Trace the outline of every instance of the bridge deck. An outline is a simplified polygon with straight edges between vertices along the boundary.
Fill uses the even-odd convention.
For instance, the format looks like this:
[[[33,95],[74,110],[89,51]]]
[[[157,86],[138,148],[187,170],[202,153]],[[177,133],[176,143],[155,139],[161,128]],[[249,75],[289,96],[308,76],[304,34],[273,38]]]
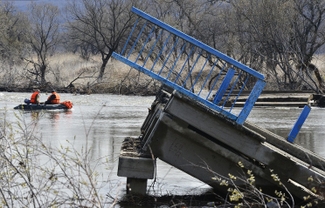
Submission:
[[[301,199],[307,195],[311,195],[317,198],[322,198],[324,193],[313,193],[312,188],[320,187],[321,181],[325,183],[325,160],[306,149],[288,142],[283,138],[253,124],[246,122],[242,125],[224,117],[217,112],[181,94],[174,92],[167,102],[160,100],[154,102],[152,108],[141,129],[142,134],[139,138],[138,152],[146,153],[144,157],[136,153],[136,158],[146,158],[147,164],[140,168],[138,177],[143,177],[142,170],[151,169],[153,178],[154,161],[151,157],[158,158],[208,184],[218,191],[227,193],[227,187],[220,185],[219,179],[226,180],[231,184],[230,174],[240,178],[247,177],[247,171],[251,170],[255,177],[255,186],[265,191],[281,190],[285,191],[284,187],[288,188],[293,196]],[[134,175],[130,176],[124,169],[125,165],[120,165],[118,175],[131,178],[138,178]],[[247,181],[235,181],[237,186],[247,186]],[[120,162],[129,159],[130,155],[120,155]],[[281,184],[273,178],[275,173],[281,180]],[[314,178],[313,183],[307,178]],[[136,174],[136,170],[131,173]]]

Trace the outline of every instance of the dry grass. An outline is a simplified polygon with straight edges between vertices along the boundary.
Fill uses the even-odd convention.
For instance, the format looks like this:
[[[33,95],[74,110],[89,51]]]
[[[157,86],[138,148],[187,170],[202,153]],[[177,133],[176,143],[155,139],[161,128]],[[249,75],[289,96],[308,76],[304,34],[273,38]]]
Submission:
[[[57,54],[49,58],[49,65],[46,76],[47,83],[46,87],[53,87],[59,90],[69,90],[68,86],[72,83],[78,92],[91,93],[100,93],[115,92],[121,93],[132,85],[139,85],[141,83],[145,86],[148,82],[152,82],[152,79],[147,76],[142,74],[119,61],[111,59],[107,64],[104,76],[100,83],[97,82],[98,73],[102,62],[101,61],[100,56],[96,56],[92,57],[88,60],[83,60],[79,55],[68,53],[63,54]],[[12,90],[12,89],[29,90],[32,88],[42,88],[29,71],[33,70],[33,65],[30,63],[24,63],[18,66],[9,66],[3,63],[0,66],[0,88]],[[126,94],[130,94],[130,92],[126,92]]]
[[[79,78],[72,83],[77,88],[85,90],[90,90],[93,92],[112,92],[121,91],[124,85],[124,89],[132,85],[136,85],[140,83],[144,83],[144,85],[152,79],[147,76],[142,74],[128,66],[123,63],[113,59],[110,59],[106,67],[105,73],[102,80],[99,84],[97,80],[99,69],[101,65],[101,61],[99,57],[92,57],[88,60],[81,59],[80,57],[74,54],[58,54],[60,55],[53,56],[50,61],[50,65],[55,73],[52,73],[52,76],[47,76],[47,81],[48,79],[51,83],[54,81],[60,81],[58,84],[62,87],[68,86],[74,79]],[[57,74],[60,76],[53,76]]]
[[[130,93],[140,94],[145,92],[138,93],[136,88],[148,90],[153,93],[160,84],[149,77],[116,60],[112,59],[108,62],[103,79],[99,84],[97,81],[98,74],[101,64],[101,60],[100,56],[94,56],[87,60],[82,59],[79,55],[68,53],[57,54],[49,58],[49,67],[47,72],[46,79],[51,87],[58,89],[66,89],[71,82],[78,91],[89,93],[115,93],[132,94]],[[0,66],[0,88],[5,89],[17,89],[15,88],[27,89],[39,87],[35,79],[27,70],[33,69],[32,64],[25,63],[18,66],[9,66],[3,63]],[[315,55],[313,62],[320,71],[323,78],[325,78],[325,55]],[[269,90],[275,90],[270,88],[275,88],[279,86],[272,80],[272,76],[268,76],[268,83],[266,87]]]

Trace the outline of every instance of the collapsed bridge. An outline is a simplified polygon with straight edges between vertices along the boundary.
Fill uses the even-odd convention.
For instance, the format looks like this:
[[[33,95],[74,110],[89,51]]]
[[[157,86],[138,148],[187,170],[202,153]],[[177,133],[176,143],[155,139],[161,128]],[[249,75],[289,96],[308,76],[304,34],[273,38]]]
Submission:
[[[127,178],[127,191],[136,194],[146,194],[147,180],[154,178],[155,163],[158,158],[208,184],[218,191],[226,193],[228,188],[219,184],[221,180],[231,181],[228,175],[241,176],[249,170],[255,175],[254,185],[265,190],[283,189],[288,188],[293,196],[301,199],[307,195],[323,200],[322,186],[325,181],[325,160],[312,152],[297,145],[293,144],[294,139],[308,114],[310,110],[310,106],[305,106],[294,127],[286,139],[246,121],[248,116],[265,85],[264,76],[258,72],[221,53],[216,50],[137,9],[132,7],[133,12],[139,16],[122,50],[113,53],[113,57],[161,82],[163,86],[152,105],[148,115],[141,128],[141,135],[135,138],[126,138],[123,143],[119,159],[118,175]],[[236,100],[244,91],[249,94],[243,105],[235,108]],[[248,185],[243,181],[236,181],[236,186],[243,186]],[[232,105],[226,105],[231,98]]]

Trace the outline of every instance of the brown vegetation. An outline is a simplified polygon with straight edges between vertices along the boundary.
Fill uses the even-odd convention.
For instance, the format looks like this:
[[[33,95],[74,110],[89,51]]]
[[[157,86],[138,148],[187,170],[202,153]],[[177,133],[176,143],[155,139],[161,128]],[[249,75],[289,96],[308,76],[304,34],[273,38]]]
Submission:
[[[113,52],[120,53],[137,16],[131,12],[131,6],[136,7],[179,30],[209,45],[227,55],[266,75],[267,89],[282,91],[295,90],[310,90],[319,94],[325,92],[324,75],[322,71],[322,65],[318,63],[318,56],[324,51],[323,47],[325,43],[325,5],[324,1],[292,0],[285,1],[277,0],[236,0],[232,1],[216,0],[170,0],[147,0],[141,1],[129,0],[125,1],[113,0],[82,0],[68,2],[65,8],[61,10],[51,3],[31,3],[25,12],[17,10],[10,2],[0,2],[0,57],[1,61],[0,72],[2,76],[0,83],[0,89],[5,90],[31,89],[35,87],[47,90],[53,87],[66,91],[74,91],[84,93],[101,93],[148,94],[153,93],[159,84],[145,76],[137,73],[124,66],[120,67],[118,63],[110,59]],[[71,63],[74,70],[64,71]],[[157,46],[162,47],[163,40],[158,40]],[[76,54],[72,58],[65,54]],[[149,53],[149,49],[142,52]],[[60,56],[64,58],[58,62]],[[140,31],[141,27],[135,30]]]
[[[101,64],[99,60],[96,60],[96,57],[85,60],[74,54],[69,53],[53,55],[49,62],[49,72],[46,77],[47,83],[41,84],[25,75],[25,70],[24,66],[16,66],[10,71],[14,71],[14,74],[7,74],[7,71],[2,71],[0,81],[0,90],[5,91],[18,91],[27,92],[37,88],[44,92],[49,91],[53,88],[60,92],[65,92],[86,94],[95,93],[108,93],[132,95],[153,95],[161,85],[158,82],[145,75],[140,73],[124,64],[115,60],[110,60],[107,66],[109,70],[105,73],[101,82],[97,82],[98,68]],[[8,77],[12,76],[11,82],[7,82]]]

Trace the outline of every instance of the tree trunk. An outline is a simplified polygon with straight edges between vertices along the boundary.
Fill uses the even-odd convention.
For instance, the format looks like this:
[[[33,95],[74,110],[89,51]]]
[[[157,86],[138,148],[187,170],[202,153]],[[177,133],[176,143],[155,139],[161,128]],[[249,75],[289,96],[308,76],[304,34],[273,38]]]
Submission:
[[[109,50],[111,51],[109,53],[105,55],[106,54],[102,54],[102,65],[101,65],[99,74],[97,80],[100,81],[103,79],[104,74],[107,64],[109,60],[112,55],[113,51]]]
[[[47,68],[46,65],[41,65],[40,68],[41,82],[42,84],[46,83],[45,75],[46,69]]]

